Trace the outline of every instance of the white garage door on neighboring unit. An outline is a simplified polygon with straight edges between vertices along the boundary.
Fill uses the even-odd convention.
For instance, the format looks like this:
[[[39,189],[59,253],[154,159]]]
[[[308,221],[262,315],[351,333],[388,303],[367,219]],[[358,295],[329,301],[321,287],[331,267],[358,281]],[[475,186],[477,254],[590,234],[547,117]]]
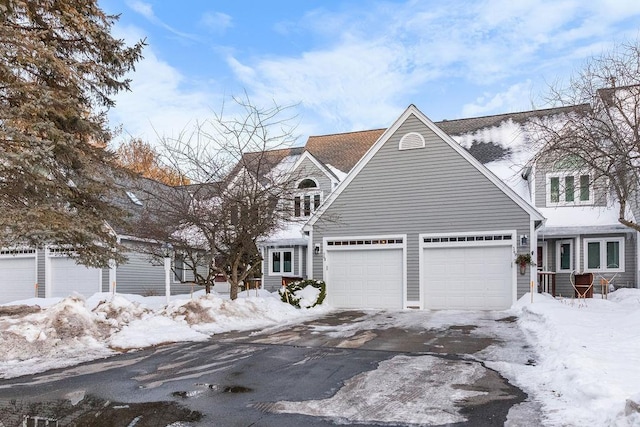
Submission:
[[[370,238],[328,239],[324,241],[327,255],[325,277],[325,281],[327,285],[327,301],[336,308],[383,309],[399,309],[403,307],[404,257],[404,238],[394,238],[374,239]]]
[[[66,297],[75,292],[87,297],[101,291],[101,270],[98,268],[91,268],[78,264],[72,259],[62,253],[57,253],[51,250],[49,254],[50,270],[50,281],[49,286],[50,292],[49,297]]]
[[[509,308],[513,301],[514,282],[513,273],[513,235],[502,232],[486,233],[475,235],[428,237],[420,236],[422,249],[421,276],[424,295],[424,307],[430,309],[447,309],[500,310]]]
[[[36,297],[36,261],[35,250],[25,249],[26,250],[14,249],[0,250],[0,303],[4,303]]]

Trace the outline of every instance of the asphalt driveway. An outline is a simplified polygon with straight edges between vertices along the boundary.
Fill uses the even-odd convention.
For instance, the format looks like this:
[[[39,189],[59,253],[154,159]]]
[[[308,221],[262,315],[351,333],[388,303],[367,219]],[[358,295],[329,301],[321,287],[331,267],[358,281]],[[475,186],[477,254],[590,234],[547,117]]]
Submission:
[[[124,426],[193,425],[239,426],[360,425],[539,425],[536,407],[524,393],[491,368],[493,362],[522,365],[535,364],[535,356],[527,346],[514,318],[500,312],[384,312],[340,311],[304,324],[279,326],[260,331],[216,335],[208,342],[169,345],[122,355],[73,367],[0,382],[0,425],[16,425],[25,419],[33,425],[44,418],[62,425]]]

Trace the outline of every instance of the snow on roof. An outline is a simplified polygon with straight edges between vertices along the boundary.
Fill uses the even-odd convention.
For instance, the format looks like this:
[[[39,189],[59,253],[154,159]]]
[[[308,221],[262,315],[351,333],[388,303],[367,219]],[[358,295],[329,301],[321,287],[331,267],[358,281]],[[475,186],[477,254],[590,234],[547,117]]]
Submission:
[[[272,178],[276,179],[279,177],[285,176],[290,172],[297,161],[300,158],[301,154],[290,154],[281,159],[278,164],[271,169],[268,175]]]
[[[526,201],[531,202],[528,185],[521,175],[522,170],[533,158],[535,154],[532,149],[527,133],[521,124],[510,119],[501,121],[498,125],[477,129],[471,132],[451,136],[453,139],[466,149],[478,160]]]
[[[625,233],[632,232],[632,229],[619,223],[618,219],[619,215],[619,203],[616,200],[607,206],[569,206],[538,208],[539,210],[547,219],[544,225],[538,232],[543,236],[553,236],[583,234],[587,231],[592,234],[609,233]],[[629,218],[634,218],[630,211],[627,214]]]
[[[346,177],[348,173],[344,172],[330,164],[326,164],[325,166],[334,174],[339,181],[343,181]]]
[[[526,201],[531,204],[531,198],[528,183],[521,175],[521,168],[515,166],[510,160],[501,160],[485,164],[486,167],[517,194]]]
[[[302,232],[302,227],[307,220],[296,220],[294,219],[287,222],[275,232],[260,242],[263,245],[267,245],[276,243],[281,246],[286,245],[296,245],[307,246],[308,238]]]

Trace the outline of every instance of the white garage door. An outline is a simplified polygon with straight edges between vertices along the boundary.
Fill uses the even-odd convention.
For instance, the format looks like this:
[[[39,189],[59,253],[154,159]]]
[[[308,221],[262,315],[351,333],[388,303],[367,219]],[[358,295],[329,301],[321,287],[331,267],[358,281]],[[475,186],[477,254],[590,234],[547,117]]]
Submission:
[[[23,256],[15,255],[17,256],[9,256],[0,258],[0,303],[6,303],[35,297],[36,271],[36,257],[31,255]]]
[[[327,285],[327,301],[336,308],[384,309],[400,309],[403,305],[403,251],[402,247],[373,248],[357,247],[327,250],[327,274],[325,278]]]
[[[423,249],[422,274],[425,308],[434,309],[445,309],[500,310],[509,308],[512,303],[514,285],[513,274],[513,246],[483,246],[479,244],[475,246],[463,247],[427,247]]]
[[[75,263],[73,259],[63,256],[50,256],[50,265],[51,271],[50,276],[51,280],[50,287],[50,297],[66,297],[75,292],[88,297],[101,290],[101,270],[97,268],[89,268]]]

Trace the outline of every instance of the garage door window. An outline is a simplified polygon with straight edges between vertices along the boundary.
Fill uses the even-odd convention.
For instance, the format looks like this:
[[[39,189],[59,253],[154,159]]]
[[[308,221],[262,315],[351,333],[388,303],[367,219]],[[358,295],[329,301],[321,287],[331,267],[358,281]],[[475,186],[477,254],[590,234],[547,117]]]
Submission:
[[[270,274],[278,274],[293,273],[293,251],[289,249],[290,250],[275,250],[271,251],[270,262]]]

